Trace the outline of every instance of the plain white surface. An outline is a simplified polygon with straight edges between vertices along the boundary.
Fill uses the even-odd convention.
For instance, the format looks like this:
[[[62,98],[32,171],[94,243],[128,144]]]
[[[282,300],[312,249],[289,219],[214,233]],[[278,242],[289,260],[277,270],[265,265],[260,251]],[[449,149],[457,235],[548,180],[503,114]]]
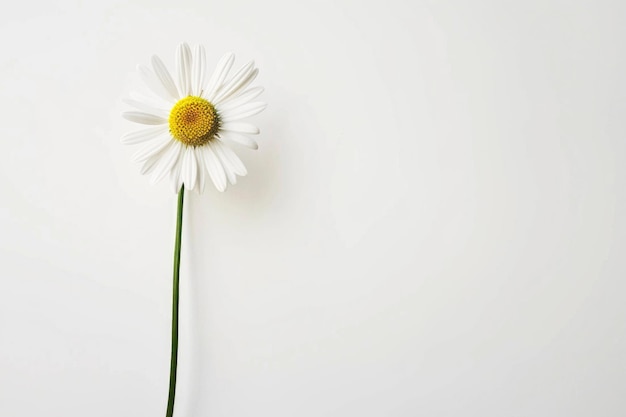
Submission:
[[[176,416],[360,417],[433,416],[622,416],[626,414],[626,259],[626,113],[625,3],[620,1],[326,1],[236,1],[11,2],[0,15],[0,278],[0,415],[5,417],[164,416],[167,391],[171,281],[176,196],[165,183],[153,188],[130,161],[132,150],[119,144],[119,135],[131,126],[120,118],[121,100],[134,81],[133,68],[156,52],[172,66],[175,46],[182,41],[205,44],[212,64],[226,51],[235,51],[239,63],[255,58],[269,108],[256,119],[262,130],[259,151],[237,149],[250,174],[222,195],[215,191],[187,196],[183,251],[180,373]]]

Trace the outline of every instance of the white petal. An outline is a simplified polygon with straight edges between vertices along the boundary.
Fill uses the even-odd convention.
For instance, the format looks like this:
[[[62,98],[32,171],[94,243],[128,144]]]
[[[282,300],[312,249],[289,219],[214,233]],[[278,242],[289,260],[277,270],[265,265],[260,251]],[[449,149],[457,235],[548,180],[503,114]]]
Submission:
[[[221,131],[233,132],[247,134],[259,134],[260,132],[259,128],[249,123],[241,122],[229,122],[221,125],[220,128]]]
[[[167,151],[167,150],[172,144],[172,142],[168,142],[166,146],[161,149],[153,154],[148,158],[144,161],[139,172],[143,175],[148,174],[155,170],[164,155]]]
[[[146,144],[133,154],[131,158],[134,162],[141,162],[145,161],[165,148],[172,140],[171,138],[166,135],[162,136],[152,140]]]
[[[263,111],[267,106],[267,104],[262,102],[253,102],[242,105],[237,108],[230,110],[222,111],[221,118],[223,122],[228,122],[240,120],[249,117],[253,116]]]
[[[259,70],[254,68],[251,73],[243,80],[236,86],[226,91],[226,87],[225,89],[219,93],[219,97],[214,101],[214,104],[219,104],[224,101],[229,99],[233,99],[239,96],[252,81],[257,77]]]
[[[234,54],[230,53],[226,53],[220,60],[217,65],[215,70],[210,79],[205,91],[204,97],[211,101],[215,94],[217,90],[221,87],[229,72],[234,62]]]
[[[198,167],[196,155],[196,149],[198,148],[190,147],[190,163],[191,167],[190,170],[194,172],[193,173],[191,181],[191,189],[193,189],[197,186],[198,180]]]
[[[154,156],[143,163],[140,169],[140,173],[143,175],[148,174],[153,171],[156,166],[156,165],[159,160],[159,155]]]
[[[180,175],[182,182],[185,186],[186,189],[189,189],[189,182],[187,177],[187,173],[188,167],[187,169],[188,161],[188,153],[189,149],[190,148],[185,145],[184,144],[180,162],[181,168]]]
[[[201,45],[196,45],[193,56],[192,81],[192,89],[191,93],[195,96],[201,96],[203,92],[205,86],[206,76],[206,55],[204,47]]]
[[[242,134],[231,132],[220,132],[219,140],[228,142],[228,141],[240,144],[251,149],[256,150],[258,149],[258,145],[256,141],[248,136]]]
[[[231,93],[239,88],[248,78],[255,70],[253,60],[242,67],[234,74],[232,78],[223,85],[217,92],[212,100],[209,100],[214,104],[218,103],[232,94]]]
[[[169,123],[166,118],[161,117],[151,114],[143,112],[135,111],[127,111],[122,113],[122,117],[123,117],[130,121],[142,124],[151,125],[161,125]]]
[[[255,87],[247,90],[236,97],[232,97],[223,101],[218,108],[224,111],[229,110],[240,106],[247,103],[260,95],[264,91],[264,87]]]
[[[147,67],[143,65],[138,65],[137,69],[141,78],[146,85],[152,93],[168,102],[172,102],[174,101],[171,96],[163,86],[156,78],[156,75]]]
[[[178,100],[180,97],[177,90],[175,83],[165,65],[159,57],[155,55],[153,55],[151,60],[153,68],[157,78],[168,93],[174,100]]]
[[[215,154],[219,161],[227,177],[229,182],[234,185],[237,181],[235,173],[231,165],[227,159],[220,157],[220,153],[216,145],[212,142],[210,142],[209,145],[211,149]]]
[[[218,191],[222,192],[226,189],[227,185],[226,178],[226,174],[224,168],[216,155],[211,147],[211,142],[206,146],[202,147],[201,154],[204,159],[204,165],[209,174],[210,177]]]
[[[234,173],[240,176],[244,176],[247,174],[247,170],[242,162],[236,154],[229,148],[220,142],[218,141],[213,142],[213,143],[218,155],[222,161],[227,160],[232,168]]]
[[[180,97],[186,97],[190,95],[191,73],[191,51],[189,47],[185,42],[178,47],[176,59],[176,64],[179,82],[179,91]]]
[[[199,147],[194,153],[194,157],[196,158],[196,162],[198,167],[197,171],[198,177],[197,183],[198,183],[197,191],[200,195],[203,193],[205,186],[206,174],[206,170],[205,166],[201,152],[202,152]]]
[[[144,112],[150,114],[163,118],[168,118],[169,114],[167,110],[159,108],[153,106],[137,100],[131,99],[123,99],[123,102],[131,106],[135,107],[135,108]]]
[[[178,193],[183,183],[182,178],[181,171],[182,167],[182,163],[184,156],[184,152],[181,151],[177,159],[173,165],[170,172],[170,176],[172,183],[173,189],[175,193]]]
[[[145,128],[137,131],[129,132],[124,134],[121,139],[121,143],[128,145],[132,145],[145,142],[151,140],[164,133],[168,131],[166,126],[157,126],[155,127]]]
[[[155,170],[152,176],[151,181],[154,185],[167,176],[178,159],[182,149],[182,144],[177,141],[172,141],[163,153]]]
[[[195,148],[191,147],[186,147],[185,152],[182,169],[183,170],[182,174],[186,189],[191,190],[195,187],[196,180],[197,174],[197,165],[194,153]]]

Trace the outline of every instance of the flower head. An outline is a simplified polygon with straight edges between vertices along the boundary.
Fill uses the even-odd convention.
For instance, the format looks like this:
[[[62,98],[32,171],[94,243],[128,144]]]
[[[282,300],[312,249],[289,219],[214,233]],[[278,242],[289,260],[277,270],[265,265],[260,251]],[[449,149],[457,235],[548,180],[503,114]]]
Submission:
[[[138,70],[141,77],[152,93],[152,98],[133,94],[125,102],[138,110],[124,112],[122,117],[146,127],[123,135],[121,142],[130,145],[143,144],[132,158],[141,165],[141,174],[150,174],[153,184],[169,176],[177,192],[184,183],[186,189],[196,189],[202,193],[208,175],[219,191],[224,191],[228,183],[235,184],[237,175],[244,176],[247,172],[242,162],[226,144],[224,140],[238,143],[256,150],[258,144],[248,135],[256,135],[260,131],[255,125],[241,121],[264,110],[266,103],[252,101],[264,91],[261,87],[249,87],[259,73],[251,61],[229,77],[235,56],[230,53],[222,56],[211,78],[207,76],[206,54],[203,46],[197,46],[193,53],[187,44],[180,44],[176,56],[176,82],[159,56],[152,56],[151,68],[139,65]]]

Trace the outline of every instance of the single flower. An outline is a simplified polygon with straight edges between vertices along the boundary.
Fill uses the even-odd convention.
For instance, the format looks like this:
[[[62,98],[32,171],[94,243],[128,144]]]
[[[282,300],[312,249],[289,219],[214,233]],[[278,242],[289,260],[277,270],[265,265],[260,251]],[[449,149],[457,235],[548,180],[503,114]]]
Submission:
[[[263,91],[262,87],[249,87],[259,73],[251,61],[229,77],[229,73],[233,65],[234,55],[230,52],[221,58],[212,76],[208,78],[205,49],[200,45],[195,47],[193,54],[189,46],[185,42],[177,48],[175,79],[170,73],[161,59],[156,55],[151,58],[151,68],[141,65],[137,66],[140,76],[154,96],[148,97],[133,92],[125,102],[138,110],[123,112],[123,118],[147,127],[123,135],[121,142],[128,145],[142,145],[131,158],[141,165],[141,174],[151,174],[151,181],[155,183],[169,176],[177,193],[183,185],[188,190],[203,191],[208,174],[217,189],[223,192],[229,183],[235,184],[238,176],[246,176],[247,170],[235,152],[226,145],[226,141],[238,143],[252,149],[258,149],[256,141],[249,136],[259,134],[258,127],[242,120],[259,113],[265,109],[266,103],[254,101]]]
[[[234,61],[234,55],[230,53],[223,56],[212,76],[208,79],[205,49],[197,45],[192,56],[191,48],[183,42],[178,48],[176,56],[176,82],[158,56],[152,56],[151,68],[139,65],[138,69],[142,79],[152,92],[152,98],[133,93],[125,102],[138,110],[123,112],[123,118],[147,126],[142,129],[125,134],[120,141],[125,145],[142,145],[132,158],[141,165],[141,174],[151,174],[153,184],[169,176],[178,195],[174,257],[172,304],[172,327],[169,388],[166,417],[173,417],[175,402],[178,353],[178,322],[183,210],[185,189],[203,192],[208,173],[218,191],[224,191],[228,183],[235,184],[238,176],[246,175],[247,171],[240,159],[223,141],[229,140],[257,150],[257,144],[249,135],[259,134],[259,128],[243,120],[264,110],[267,104],[252,101],[264,91],[261,87],[248,88],[258,74],[253,62],[248,63],[229,78],[229,73]]]

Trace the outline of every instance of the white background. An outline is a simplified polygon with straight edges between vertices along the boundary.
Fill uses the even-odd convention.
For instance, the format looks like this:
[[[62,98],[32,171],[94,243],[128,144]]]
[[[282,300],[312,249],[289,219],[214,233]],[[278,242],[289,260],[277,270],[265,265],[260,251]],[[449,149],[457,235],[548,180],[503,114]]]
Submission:
[[[134,149],[120,145],[119,136],[133,126],[120,118],[121,99],[137,81],[133,69],[156,52],[171,66],[178,42],[204,43],[212,66],[225,51],[236,52],[239,65],[253,58],[262,71],[256,83],[266,87],[267,110],[255,118],[262,130],[259,151],[237,148],[250,173],[226,192],[187,195],[183,250],[180,370],[176,417],[265,416],[271,417],[536,416],[626,416],[626,166],[626,7],[623,1],[399,1],[322,0],[314,1],[51,1],[6,3],[0,17],[0,417],[164,416],[168,378],[171,277],[176,198],[166,182],[152,187],[129,160]]]

